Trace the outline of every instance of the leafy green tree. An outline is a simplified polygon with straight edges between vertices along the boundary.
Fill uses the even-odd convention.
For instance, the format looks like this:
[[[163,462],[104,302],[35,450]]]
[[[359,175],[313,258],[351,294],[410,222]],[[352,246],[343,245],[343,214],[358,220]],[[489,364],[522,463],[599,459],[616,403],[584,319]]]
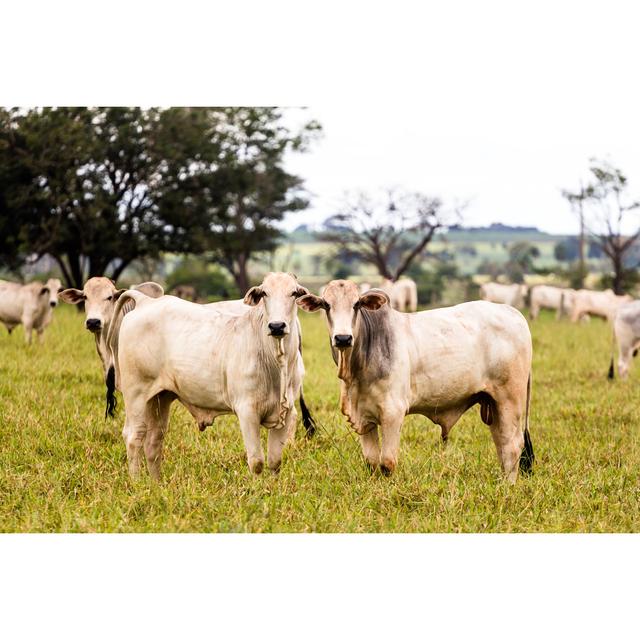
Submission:
[[[196,221],[186,233],[190,236],[188,242],[195,252],[204,251],[212,261],[224,267],[232,276],[238,289],[244,293],[250,286],[248,267],[250,260],[256,253],[274,251],[283,234],[277,225],[288,213],[302,210],[308,206],[300,177],[287,173],[283,166],[286,155],[292,152],[304,152],[320,131],[319,123],[311,121],[302,126],[300,131],[292,132],[283,122],[283,110],[275,108],[222,108],[214,109],[170,110],[163,115],[164,129],[190,118],[195,136],[188,138],[186,152],[178,159],[179,167],[170,172],[172,180],[165,189],[177,196],[190,219]]]

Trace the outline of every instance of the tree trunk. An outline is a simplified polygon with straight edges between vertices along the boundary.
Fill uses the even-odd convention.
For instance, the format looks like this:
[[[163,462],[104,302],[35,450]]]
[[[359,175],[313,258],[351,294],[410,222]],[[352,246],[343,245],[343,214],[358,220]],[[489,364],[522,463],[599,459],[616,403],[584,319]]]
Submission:
[[[579,249],[579,270],[580,270],[578,282],[580,288],[584,288],[584,279],[586,275],[585,264],[585,240],[584,217],[582,202],[580,200],[579,208],[580,226]]]
[[[132,261],[132,259],[123,259],[119,265],[114,269],[111,275],[112,279],[117,282],[118,279],[129,265]]]
[[[248,257],[241,253],[236,259],[235,263],[231,272],[235,282],[242,297],[247,292],[250,287],[247,269]]]
[[[616,295],[624,295],[623,280],[623,271],[622,256],[616,256],[612,259],[613,271],[614,269],[613,284],[612,289]]]

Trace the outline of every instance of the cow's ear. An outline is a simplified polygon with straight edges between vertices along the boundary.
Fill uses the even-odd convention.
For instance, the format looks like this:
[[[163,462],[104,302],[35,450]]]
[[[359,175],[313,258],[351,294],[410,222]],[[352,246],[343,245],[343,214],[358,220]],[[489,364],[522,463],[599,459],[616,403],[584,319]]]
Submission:
[[[128,290],[126,289],[117,289],[112,295],[113,300],[116,301],[117,301],[120,296],[125,292]]]
[[[45,286],[43,286],[40,291],[39,294],[40,295],[44,295],[49,293],[49,287]]]
[[[310,293],[305,287],[299,286],[298,286],[293,295],[297,298],[307,295]]]
[[[77,304],[86,299],[86,297],[83,291],[74,288],[70,288],[61,291],[59,295],[60,299],[67,303],[72,304]]]
[[[248,305],[253,306],[257,305],[261,299],[265,294],[261,286],[254,286],[247,291],[244,298],[244,304]]]
[[[308,312],[315,312],[321,309],[327,309],[327,304],[323,298],[310,293],[308,293],[296,299],[296,304],[304,310]]]
[[[371,289],[360,296],[359,300],[356,304],[358,308],[363,308],[369,310],[376,310],[390,302],[390,298],[384,291],[376,289]]]

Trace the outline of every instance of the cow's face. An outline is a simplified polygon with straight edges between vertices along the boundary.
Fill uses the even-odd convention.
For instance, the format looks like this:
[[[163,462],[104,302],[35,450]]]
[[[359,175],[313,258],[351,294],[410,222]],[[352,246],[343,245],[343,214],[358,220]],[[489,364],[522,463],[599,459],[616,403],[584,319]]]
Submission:
[[[73,304],[84,302],[86,316],[85,325],[88,330],[97,334],[109,324],[113,316],[116,301],[126,289],[117,290],[113,282],[106,277],[93,277],[86,282],[82,291],[77,289],[66,289],[60,293],[60,297],[63,301]]]
[[[296,311],[295,300],[308,294],[308,290],[298,284],[296,277],[292,274],[279,272],[281,273],[269,273],[264,279],[260,286],[253,287],[245,294],[244,303],[253,306],[260,304],[264,305],[265,328],[267,335],[280,339],[289,333],[291,324],[294,320]]]
[[[58,303],[58,299],[59,293],[63,291],[60,280],[56,278],[50,278],[47,282],[43,289],[47,289],[44,293],[48,298],[48,303],[51,308],[56,307]]]
[[[347,280],[336,280],[329,283],[325,289],[322,297],[309,294],[304,296],[297,300],[297,304],[306,311],[312,312],[325,309],[332,347],[339,349],[345,349],[353,347],[357,315],[360,309],[376,310],[385,304],[389,304],[389,298],[386,293],[378,289],[371,289],[361,295],[356,284]]]

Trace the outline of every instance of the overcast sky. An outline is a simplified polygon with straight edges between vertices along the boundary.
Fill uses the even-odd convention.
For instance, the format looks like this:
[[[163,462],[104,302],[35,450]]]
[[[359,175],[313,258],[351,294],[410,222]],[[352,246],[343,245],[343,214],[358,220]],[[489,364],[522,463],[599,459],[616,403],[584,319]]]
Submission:
[[[542,113],[543,118],[530,125],[525,121],[515,130],[492,119],[492,130],[474,129],[457,120],[455,113],[432,122],[419,105],[376,106],[340,104],[308,109],[304,116],[317,118],[324,126],[324,136],[305,156],[291,156],[288,163],[291,170],[304,177],[313,203],[309,211],[290,217],[287,227],[293,227],[302,222],[320,222],[335,211],[344,191],[350,189],[372,190],[395,185],[442,197],[445,201],[470,200],[464,215],[464,225],[483,225],[495,222],[538,227],[546,231],[558,233],[576,233],[576,219],[560,193],[563,188],[573,189],[588,176],[588,161],[591,156],[606,157],[625,171],[630,180],[630,191],[640,199],[640,150],[636,136],[638,112],[625,125],[620,122],[588,126],[589,117],[576,100],[573,107],[584,111],[571,123],[568,105],[560,106],[557,120]],[[618,110],[612,101],[609,111],[613,120]],[[291,122],[297,122],[301,115],[290,114]]]

